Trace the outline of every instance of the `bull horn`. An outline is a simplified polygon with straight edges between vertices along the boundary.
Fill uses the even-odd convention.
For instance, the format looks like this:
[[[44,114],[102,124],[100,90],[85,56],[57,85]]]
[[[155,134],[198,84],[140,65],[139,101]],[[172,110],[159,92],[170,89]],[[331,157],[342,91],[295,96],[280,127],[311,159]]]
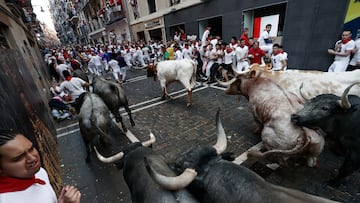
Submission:
[[[219,85],[223,86],[224,87],[229,87],[232,83],[236,81],[238,79],[235,77],[230,80],[226,82],[221,82],[223,81],[218,80],[218,78],[215,78]]]
[[[236,76],[243,75],[244,75],[252,70],[250,68],[246,70],[238,72],[236,69],[237,68],[232,67],[234,68],[232,68],[234,73],[235,73]]]
[[[310,100],[311,99],[307,97],[303,94],[302,90],[303,86],[303,84],[302,82],[299,88],[299,92],[302,98],[306,101]]]
[[[152,133],[150,129],[149,128],[150,139],[146,141],[142,142],[142,145],[146,147],[148,147],[154,143],[155,143],[156,139],[156,138],[153,133]]]
[[[112,163],[117,161],[123,158],[124,154],[123,152],[120,152],[110,157],[107,157],[107,158],[101,155],[98,151],[96,147],[94,145],[94,147],[96,154],[97,158],[102,162],[107,163]]]
[[[351,105],[348,98],[348,94],[351,88],[355,85],[360,84],[359,82],[355,83],[354,83],[346,88],[342,95],[342,99],[340,103],[339,101],[340,106],[345,109],[347,109],[351,108]]]
[[[183,173],[178,176],[174,177],[170,177],[162,175],[155,171],[151,164],[150,159],[146,158],[145,156],[144,160],[146,168],[148,172],[155,182],[156,182],[162,187],[165,189],[170,190],[178,190],[182,189],[186,187],[194,180],[197,175],[197,173],[194,169],[186,168]]]
[[[215,145],[213,146],[218,154],[219,154],[223,153],[226,149],[227,145],[227,140],[226,135],[221,122],[220,115],[220,110],[218,110],[216,115],[216,119],[217,135],[217,141]]]
[[[124,154],[123,152],[120,152],[114,155],[109,157],[105,157],[100,154],[95,146],[94,145],[94,149],[96,153],[97,157],[101,162],[108,163],[112,163],[117,161],[123,158]],[[150,132],[150,139],[147,141],[142,142],[142,145],[146,147],[150,146],[152,144],[156,141],[156,139],[153,133],[149,130]]]

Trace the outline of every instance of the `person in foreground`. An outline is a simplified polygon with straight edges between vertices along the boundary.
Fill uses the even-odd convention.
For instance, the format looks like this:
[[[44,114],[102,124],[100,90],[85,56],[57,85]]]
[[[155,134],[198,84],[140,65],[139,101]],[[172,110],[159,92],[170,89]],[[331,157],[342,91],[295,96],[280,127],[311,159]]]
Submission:
[[[75,187],[67,185],[62,190],[59,195],[58,200],[55,193],[50,183],[47,172],[41,166],[41,160],[38,152],[31,141],[22,134],[7,130],[0,129],[0,203],[49,203],[80,203],[81,193]]]

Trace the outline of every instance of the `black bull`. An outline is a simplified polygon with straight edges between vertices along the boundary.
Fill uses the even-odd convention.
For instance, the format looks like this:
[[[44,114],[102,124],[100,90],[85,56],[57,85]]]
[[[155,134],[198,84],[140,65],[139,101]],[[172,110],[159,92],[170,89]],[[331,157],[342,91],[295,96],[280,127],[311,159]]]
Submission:
[[[359,124],[360,114],[360,97],[353,95],[347,95],[351,87],[357,83],[349,86],[344,92],[342,98],[339,97],[332,94],[322,94],[306,102],[303,109],[297,113],[292,115],[292,120],[295,124],[308,127],[309,128],[321,128],[326,134],[326,139],[333,142],[332,146],[336,147],[336,151],[339,151],[345,154],[345,160],[341,167],[337,176],[329,182],[330,184],[335,186],[339,185],[341,180],[355,171],[360,168],[360,128]]]
[[[180,172],[185,171],[177,177],[167,177],[155,169],[151,160],[146,159],[148,171],[157,183],[167,189],[175,190],[187,187],[192,194],[197,197],[200,202],[223,203],[225,202],[230,203],[259,203],[282,202],[300,203],[311,202],[315,203],[324,202],[335,202],[330,200],[304,193],[303,192],[274,185],[267,182],[257,174],[246,168],[223,159],[220,154],[226,149],[226,136],[221,124],[218,112],[217,117],[217,126],[218,142],[213,146],[199,146],[191,148],[180,155],[175,162],[175,166]],[[192,174],[197,172],[197,177]]]
[[[116,162],[117,167],[123,169],[123,175],[131,194],[132,203],[198,203],[191,194],[185,190],[181,190],[173,191],[164,189],[155,182],[153,180],[147,172],[145,166],[144,157],[146,157],[154,163],[154,168],[170,176],[175,176],[175,174],[166,163],[163,156],[146,147],[155,141],[150,141],[142,143],[133,143],[129,145],[121,152],[108,158],[102,157],[95,148],[95,150],[100,161],[107,163]]]
[[[135,126],[135,123],[132,117],[130,107],[129,109],[128,100],[124,90],[123,89],[119,84],[109,81],[106,80],[96,75],[93,79],[92,84],[93,88],[93,92],[99,95],[103,100],[111,112],[114,116],[116,120],[116,123],[120,121],[124,132],[126,133],[127,129],[124,124],[122,120],[122,118],[119,111],[120,107],[124,107],[129,117],[132,126]]]

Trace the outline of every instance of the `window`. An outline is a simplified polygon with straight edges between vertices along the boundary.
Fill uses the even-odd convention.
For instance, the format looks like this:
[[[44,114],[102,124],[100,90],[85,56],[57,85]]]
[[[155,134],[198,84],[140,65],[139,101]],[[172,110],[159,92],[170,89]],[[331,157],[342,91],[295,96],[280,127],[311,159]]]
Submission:
[[[260,37],[260,32],[264,29],[266,24],[272,24],[272,28],[270,32],[270,36],[279,37],[283,35],[284,22],[285,18],[286,8],[286,3],[282,3],[282,4],[273,5],[268,7],[264,7],[252,10],[248,10],[243,12],[243,16],[244,28],[249,28],[249,36],[256,38]]]
[[[155,0],[148,0],[149,13],[153,13],[156,12],[156,7]]]

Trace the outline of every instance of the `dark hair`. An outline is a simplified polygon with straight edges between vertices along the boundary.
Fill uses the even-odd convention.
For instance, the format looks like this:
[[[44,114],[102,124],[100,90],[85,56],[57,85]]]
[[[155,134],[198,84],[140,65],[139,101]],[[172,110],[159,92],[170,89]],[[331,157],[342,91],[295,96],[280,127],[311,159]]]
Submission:
[[[273,26],[271,24],[267,24],[266,27],[271,26],[269,27]]]
[[[0,148],[3,144],[4,145],[8,142],[12,140],[16,137],[16,135],[20,134],[21,133],[17,133],[12,130],[0,129]]]
[[[280,48],[280,45],[276,43],[272,45],[274,46],[272,47],[276,47]]]
[[[64,70],[62,73],[65,78],[72,75],[70,73],[68,70]]]

